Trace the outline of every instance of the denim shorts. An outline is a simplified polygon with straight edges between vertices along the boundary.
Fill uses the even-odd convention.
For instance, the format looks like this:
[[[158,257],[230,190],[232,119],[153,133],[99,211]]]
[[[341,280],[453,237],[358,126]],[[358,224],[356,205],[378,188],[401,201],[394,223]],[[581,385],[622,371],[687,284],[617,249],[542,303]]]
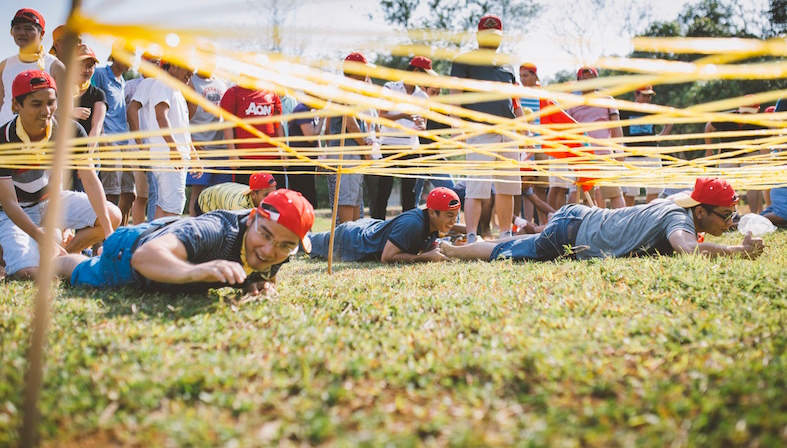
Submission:
[[[580,224],[590,208],[582,205],[570,204],[559,209],[540,234],[528,235],[523,238],[509,241],[496,245],[489,260],[505,259],[510,258],[516,260],[550,261],[560,257],[566,255],[566,246],[573,246],[576,241],[576,237]]]
[[[90,286],[98,288],[116,287],[130,284],[135,281],[132,275],[131,260],[137,239],[152,225],[147,223],[135,226],[121,227],[115,230],[103,244],[103,251],[101,255],[88,259],[77,265],[72,274],[70,281],[72,286]]]
[[[787,187],[782,187],[780,188],[775,188],[770,190],[771,204],[767,209],[762,212],[762,214],[772,213],[783,219],[787,220]]]

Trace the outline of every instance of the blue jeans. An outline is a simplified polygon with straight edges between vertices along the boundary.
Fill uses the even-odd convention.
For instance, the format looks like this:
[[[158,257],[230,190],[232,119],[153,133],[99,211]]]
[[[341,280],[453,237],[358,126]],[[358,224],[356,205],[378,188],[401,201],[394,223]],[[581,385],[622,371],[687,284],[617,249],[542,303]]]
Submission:
[[[131,263],[134,247],[139,237],[150,228],[151,224],[145,223],[136,226],[119,227],[104,242],[102,255],[90,258],[77,265],[72,274],[70,281],[72,286],[88,286],[100,288],[118,287],[134,283],[132,272]]]
[[[489,260],[510,258],[516,260],[550,261],[560,257],[566,255],[566,246],[573,246],[576,241],[577,232],[584,217],[591,209],[583,205],[571,204],[565,206],[558,210],[541,233],[532,235],[498,244],[493,250]]]
[[[153,221],[154,219],[158,197],[158,185],[154,175],[152,171],[148,171],[146,174],[148,182],[148,200],[146,209],[147,217],[147,222]]]

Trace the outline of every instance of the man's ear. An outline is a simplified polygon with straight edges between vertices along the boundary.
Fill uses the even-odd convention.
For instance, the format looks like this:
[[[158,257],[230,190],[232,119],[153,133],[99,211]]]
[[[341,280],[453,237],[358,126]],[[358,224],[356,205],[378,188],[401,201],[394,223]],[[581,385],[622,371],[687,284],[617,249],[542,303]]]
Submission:
[[[17,102],[16,98],[12,98],[12,102],[11,106],[12,112],[17,113],[21,110],[21,105]]]

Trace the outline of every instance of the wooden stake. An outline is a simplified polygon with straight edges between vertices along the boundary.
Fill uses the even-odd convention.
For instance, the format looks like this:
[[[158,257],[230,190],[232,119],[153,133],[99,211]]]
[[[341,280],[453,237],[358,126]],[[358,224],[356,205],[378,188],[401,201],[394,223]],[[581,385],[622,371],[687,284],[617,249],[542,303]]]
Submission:
[[[49,311],[51,299],[52,278],[54,273],[54,261],[50,254],[54,254],[55,242],[55,230],[61,220],[61,203],[59,191],[62,183],[62,170],[68,149],[67,142],[74,137],[74,128],[71,124],[71,115],[73,106],[72,91],[77,82],[76,45],[76,34],[67,28],[64,42],[65,60],[69,62],[66,66],[65,79],[61,80],[57,94],[60,100],[57,112],[58,124],[53,157],[52,174],[49,180],[49,187],[52,194],[49,200],[43,224],[46,237],[42,243],[40,253],[47,254],[41,257],[36,278],[37,291],[31,325],[30,347],[28,352],[22,427],[20,433],[20,446],[25,448],[38,446],[38,424],[41,417],[37,406],[43,383],[43,361],[47,332],[50,318]],[[80,7],[81,0],[72,0],[71,15]]]
[[[585,191],[583,190],[584,193],[589,206],[591,207],[595,207],[596,205],[589,192],[590,191]]]
[[[333,251],[334,245],[334,235],[338,212],[338,206],[341,176],[341,169],[342,167],[341,162],[343,159],[343,149],[345,141],[347,116],[343,115],[341,124],[342,136],[340,140],[340,149],[339,158],[340,162],[338,168],[334,196],[334,200],[332,214],[331,228],[329,236],[328,266],[327,271],[330,276],[332,273]]]

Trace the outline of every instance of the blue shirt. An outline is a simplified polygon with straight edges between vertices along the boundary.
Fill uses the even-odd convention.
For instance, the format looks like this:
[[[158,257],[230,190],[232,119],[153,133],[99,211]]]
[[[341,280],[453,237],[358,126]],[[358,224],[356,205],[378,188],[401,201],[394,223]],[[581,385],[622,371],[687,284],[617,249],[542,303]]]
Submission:
[[[126,114],[125,85],[125,81],[121,76],[119,81],[112,71],[111,66],[107,66],[96,69],[91,80],[94,85],[104,91],[106,96],[107,108],[107,113],[104,122],[104,133],[107,134],[128,132],[128,128]]]
[[[781,97],[777,102],[775,106],[775,111],[773,112],[783,112],[787,111],[787,97]]]
[[[430,249],[437,235],[436,231],[431,233],[427,209],[413,209],[402,213],[390,220],[365,219],[343,223],[337,227],[335,232],[334,253],[342,261],[379,261],[385,246],[388,240],[403,252],[416,255],[423,251]],[[328,258],[328,246],[327,242],[329,231],[311,235],[312,243],[312,257]]]

